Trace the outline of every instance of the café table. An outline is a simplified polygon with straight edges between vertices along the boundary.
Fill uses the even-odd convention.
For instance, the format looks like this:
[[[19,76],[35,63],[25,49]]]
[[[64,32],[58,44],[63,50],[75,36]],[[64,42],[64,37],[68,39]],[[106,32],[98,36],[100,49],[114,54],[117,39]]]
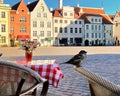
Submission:
[[[59,83],[60,79],[62,79],[64,76],[59,65],[58,66],[58,62],[55,60],[32,60],[32,61],[27,63],[26,61],[22,60],[18,60],[14,62],[18,63],[16,64],[20,64],[30,68],[35,71],[42,77],[48,80],[50,85],[53,85],[53,87],[57,88]]]

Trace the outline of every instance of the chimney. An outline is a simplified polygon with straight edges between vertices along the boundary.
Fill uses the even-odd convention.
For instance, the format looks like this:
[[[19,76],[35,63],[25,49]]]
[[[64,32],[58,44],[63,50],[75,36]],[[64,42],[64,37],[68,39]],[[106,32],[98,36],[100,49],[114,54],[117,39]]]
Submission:
[[[63,0],[59,0],[59,8],[63,8],[62,7]]]
[[[3,3],[3,0],[0,0],[0,3]]]
[[[78,5],[77,3],[77,7],[80,7],[79,3]]]
[[[53,11],[53,8],[50,8],[50,11]]]

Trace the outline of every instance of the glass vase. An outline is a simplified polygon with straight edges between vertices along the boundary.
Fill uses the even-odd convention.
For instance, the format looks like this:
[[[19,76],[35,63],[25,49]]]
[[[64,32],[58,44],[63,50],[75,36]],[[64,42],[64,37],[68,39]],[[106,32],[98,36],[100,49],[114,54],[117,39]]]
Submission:
[[[26,62],[31,62],[32,60],[32,52],[25,52],[25,58]]]

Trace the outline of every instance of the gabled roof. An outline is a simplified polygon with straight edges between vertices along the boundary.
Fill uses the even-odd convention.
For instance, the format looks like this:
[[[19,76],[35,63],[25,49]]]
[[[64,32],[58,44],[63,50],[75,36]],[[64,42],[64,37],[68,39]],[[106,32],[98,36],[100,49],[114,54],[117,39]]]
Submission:
[[[84,19],[85,21],[85,23],[90,23],[90,21],[86,18],[89,16],[93,16],[102,17],[102,23],[105,24],[112,24],[112,21],[110,17],[106,14],[105,13],[103,8],[93,8],[79,7],[74,7],[74,18],[77,19]],[[63,15],[63,9],[58,8],[52,11],[54,17],[61,17],[62,19]]]
[[[30,12],[33,11],[33,10],[36,6],[39,1],[40,0],[37,0],[27,5],[28,8]]]
[[[99,14],[95,14],[87,13],[81,13],[79,19],[84,19],[85,23],[90,23],[90,22],[87,17],[90,16],[103,17]]]
[[[115,16],[116,15],[109,15],[109,17],[111,18],[112,22],[113,20]]]
[[[107,15],[106,14],[102,14],[103,20],[103,24],[113,24],[112,21],[112,19]]]
[[[87,13],[98,14],[105,14],[104,9],[102,8],[90,8],[84,7],[82,8],[83,12]]]
[[[21,2],[22,1],[19,2],[11,7],[12,10],[17,10],[17,9],[19,6]]]
[[[54,17],[63,17],[62,13],[62,9],[58,8],[52,11],[50,12],[52,12]]]
[[[117,13],[120,17],[120,12],[118,12]]]

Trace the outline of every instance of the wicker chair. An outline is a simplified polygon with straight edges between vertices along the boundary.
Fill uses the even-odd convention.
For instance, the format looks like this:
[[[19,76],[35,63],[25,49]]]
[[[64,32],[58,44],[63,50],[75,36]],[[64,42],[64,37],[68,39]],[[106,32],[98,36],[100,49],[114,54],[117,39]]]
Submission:
[[[91,96],[120,96],[120,86],[117,85],[104,78],[89,71],[81,67],[75,67],[75,70],[79,73],[86,77],[86,78],[88,81],[91,94]]]
[[[46,96],[47,94],[48,89],[49,85],[48,81],[45,79],[39,76],[39,74],[31,69],[26,67],[25,66],[12,63],[13,62],[0,61],[0,96],[25,96],[27,94],[32,93],[32,95],[36,96],[36,91],[35,91],[38,86],[40,86],[41,83],[42,85],[41,90],[39,96]]]

